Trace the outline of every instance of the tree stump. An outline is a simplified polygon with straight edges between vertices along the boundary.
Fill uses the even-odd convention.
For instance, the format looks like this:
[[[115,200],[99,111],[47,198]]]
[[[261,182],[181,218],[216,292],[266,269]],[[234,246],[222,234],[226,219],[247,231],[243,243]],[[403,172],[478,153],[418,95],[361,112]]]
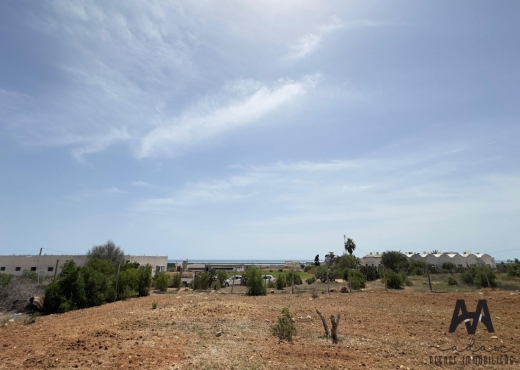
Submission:
[[[316,311],[320,317],[322,321],[324,328],[326,337],[328,341],[328,337],[329,339],[331,333],[325,318],[321,312],[317,309],[316,310]]]
[[[334,315],[331,315],[330,320],[331,318],[332,327],[331,332],[331,336],[333,343],[337,343],[338,341],[337,331],[339,323],[340,318],[340,314],[337,314],[335,318]]]

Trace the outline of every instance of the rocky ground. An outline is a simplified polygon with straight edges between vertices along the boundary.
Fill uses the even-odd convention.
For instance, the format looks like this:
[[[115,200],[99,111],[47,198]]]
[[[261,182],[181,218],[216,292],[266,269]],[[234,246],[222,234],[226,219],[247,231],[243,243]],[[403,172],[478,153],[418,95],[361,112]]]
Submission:
[[[366,290],[362,292],[321,294],[322,285],[317,299],[312,299],[310,290],[300,290],[292,296],[289,289],[259,297],[245,297],[243,287],[235,287],[232,295],[229,288],[216,292],[173,291],[63,314],[38,317],[32,321],[27,315],[0,317],[0,369],[90,368],[113,369],[295,369],[414,369],[440,367],[459,369],[485,368],[492,369],[520,369],[520,294],[513,292],[484,290],[471,292],[432,293],[428,292]],[[486,299],[495,331],[490,334],[480,322],[475,335],[468,335],[465,326],[461,324],[453,334],[448,331],[457,298],[464,299],[469,311],[475,311],[478,299]],[[271,334],[271,327],[276,321],[283,307],[288,307],[295,320],[297,332],[291,343],[281,342]],[[327,315],[341,313],[339,328],[340,343],[334,344],[324,338],[324,329],[315,309]],[[462,357],[478,355],[496,360],[505,355],[515,358],[513,364],[462,365]],[[455,356],[456,364],[430,365],[431,356]],[[440,351],[437,347],[445,349],[456,345],[461,350],[468,346],[474,338],[473,352]],[[483,352],[481,346],[495,351]]]

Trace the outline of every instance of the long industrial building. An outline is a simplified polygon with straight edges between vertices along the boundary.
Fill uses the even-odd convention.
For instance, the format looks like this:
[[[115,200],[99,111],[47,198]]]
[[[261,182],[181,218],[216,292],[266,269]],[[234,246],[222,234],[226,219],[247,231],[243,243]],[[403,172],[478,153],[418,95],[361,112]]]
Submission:
[[[496,263],[494,258],[487,254],[482,254],[478,252],[473,254],[468,250],[460,254],[456,252],[426,253],[408,252],[402,253],[410,262],[414,260],[417,261],[423,261],[431,265],[435,265],[442,269],[443,264],[447,262],[453,263],[457,268],[465,268],[474,265],[483,265],[495,269],[496,267]],[[361,260],[361,264],[369,266],[378,266],[381,262],[382,253],[376,252],[375,253],[371,253],[365,256]]]
[[[16,276],[21,275],[25,270],[34,272],[42,276],[54,276],[57,268],[57,275],[61,272],[64,263],[70,260],[74,261],[77,266],[84,266],[88,259],[87,255],[5,255],[0,257],[0,273],[12,274]],[[149,263],[152,267],[153,275],[158,271],[166,271],[168,258],[167,256],[135,256],[127,255],[123,258],[131,263],[136,262],[143,266]]]

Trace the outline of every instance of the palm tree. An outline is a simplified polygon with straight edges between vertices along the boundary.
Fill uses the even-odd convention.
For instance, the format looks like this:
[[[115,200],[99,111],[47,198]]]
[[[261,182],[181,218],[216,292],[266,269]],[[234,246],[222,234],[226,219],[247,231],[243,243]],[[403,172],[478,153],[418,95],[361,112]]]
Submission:
[[[346,236],[344,234],[344,245],[345,249],[349,254],[351,256],[356,247],[355,243],[354,242],[351,238],[349,238],[345,240]],[[351,285],[352,287],[351,280],[351,275],[350,268],[348,268],[349,288],[349,292],[353,291],[352,290]]]
[[[355,242],[350,238],[348,238],[344,243],[345,250],[350,254],[348,255],[352,255],[354,250],[355,250],[356,246]],[[345,235],[344,238],[346,237]]]

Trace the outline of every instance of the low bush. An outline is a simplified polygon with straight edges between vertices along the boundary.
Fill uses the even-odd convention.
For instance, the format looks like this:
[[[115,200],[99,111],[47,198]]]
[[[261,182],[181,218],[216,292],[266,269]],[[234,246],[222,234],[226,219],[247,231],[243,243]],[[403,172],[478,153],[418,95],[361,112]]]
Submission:
[[[38,282],[38,275],[36,272],[32,271],[24,270],[22,273],[22,278],[28,279],[34,283]]]
[[[208,290],[210,287],[211,277],[209,273],[207,272],[203,272],[196,275],[194,280],[193,281],[193,289],[196,290]]]
[[[5,287],[9,285],[13,281],[14,277],[14,275],[10,274],[6,274],[0,273],[0,287]]]
[[[457,280],[452,276],[448,276],[447,281],[447,282],[449,286],[453,286],[458,284]]]
[[[268,281],[267,286],[268,288],[273,289],[271,288],[276,288],[276,283],[272,281]]]
[[[179,273],[174,273],[172,279],[172,287],[178,289],[182,288],[181,287],[181,274]]]
[[[365,288],[366,284],[366,280],[365,276],[361,271],[357,270],[351,270],[350,277],[350,285],[351,289],[358,290],[362,288]]]
[[[311,277],[307,279],[306,278],[306,283],[310,285],[314,283],[315,281],[316,283],[316,278],[313,276]]]
[[[492,288],[496,286],[496,276],[491,268],[483,267],[474,265],[462,272],[461,277],[462,281],[470,285],[475,285],[478,287],[488,287],[490,284]],[[489,284],[487,283],[489,279]]]
[[[152,308],[154,311],[157,307],[158,303],[157,302],[153,302],[152,304]]]
[[[508,265],[505,268],[507,272],[508,276],[513,277],[520,277],[520,261],[517,259],[515,259],[514,263],[512,263]]]
[[[411,275],[423,275],[426,271],[425,272],[426,263],[423,261],[419,261],[413,260],[410,264],[410,265],[408,269],[408,273]]]
[[[375,266],[366,266],[360,265],[359,269],[366,279],[366,281],[372,281],[376,280],[380,278],[379,269]]]
[[[138,294],[140,297],[144,296],[148,296],[151,288],[152,282],[152,278],[151,273],[152,269],[151,265],[147,264],[146,266],[142,266],[137,269],[138,273],[137,277],[138,279],[137,284],[137,288]]]
[[[294,324],[292,315],[290,314],[289,309],[286,307],[282,309],[282,313],[279,317],[277,323],[272,326],[272,331],[273,335],[277,336],[281,340],[292,341],[293,334],[296,332],[296,328]]]
[[[219,280],[217,278],[217,280],[213,282],[211,288],[216,291],[220,290],[221,289],[221,285]]]
[[[217,279],[220,284],[220,286],[224,286],[224,283],[227,278],[227,273],[225,271],[221,270],[219,270],[216,277]]]
[[[404,283],[400,275],[397,273],[389,269],[386,274],[387,286],[392,289],[401,289],[404,287]]]
[[[312,270],[312,266],[305,266],[304,268],[304,272],[308,272],[311,268]]]
[[[154,278],[154,284],[155,288],[162,292],[166,292],[168,288],[169,282],[170,279],[168,274],[165,272],[157,272]]]
[[[285,273],[285,278],[286,286],[291,286],[292,284],[292,280],[293,276],[291,271],[289,271]],[[303,283],[300,275],[296,273],[294,273],[294,284],[296,285],[300,285]]]
[[[448,270],[449,272],[453,272],[457,269],[455,264],[451,262],[445,262],[444,264],[443,262],[442,269],[444,270]]]
[[[276,282],[276,289],[279,290],[283,290],[285,287],[286,286],[285,281],[285,276],[281,273],[277,275]]]

